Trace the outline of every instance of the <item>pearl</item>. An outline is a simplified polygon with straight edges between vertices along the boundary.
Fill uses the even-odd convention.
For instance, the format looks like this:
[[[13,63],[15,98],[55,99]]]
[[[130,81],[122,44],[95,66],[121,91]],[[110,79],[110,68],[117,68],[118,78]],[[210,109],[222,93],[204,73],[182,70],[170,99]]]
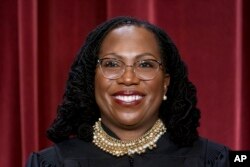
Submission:
[[[136,154],[134,153],[140,154],[145,152],[147,148],[151,150],[152,149],[157,147],[156,143],[161,136],[166,132],[166,128],[163,123],[160,119],[156,121],[156,122],[151,129],[142,136],[140,138],[129,141],[122,141],[114,138],[108,135],[102,128],[101,123],[101,119],[98,120],[93,127],[94,131],[93,136],[93,143],[102,150],[115,156],[119,157],[125,155],[131,155]]]

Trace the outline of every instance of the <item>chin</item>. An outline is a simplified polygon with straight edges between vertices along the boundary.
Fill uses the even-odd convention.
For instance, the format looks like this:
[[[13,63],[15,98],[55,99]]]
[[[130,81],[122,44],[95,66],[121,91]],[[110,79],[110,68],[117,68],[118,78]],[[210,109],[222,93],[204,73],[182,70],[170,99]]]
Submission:
[[[141,122],[142,118],[140,117],[136,118],[126,118],[128,119],[121,118],[123,119],[120,118],[116,119],[118,123],[124,127],[130,128],[137,127]]]

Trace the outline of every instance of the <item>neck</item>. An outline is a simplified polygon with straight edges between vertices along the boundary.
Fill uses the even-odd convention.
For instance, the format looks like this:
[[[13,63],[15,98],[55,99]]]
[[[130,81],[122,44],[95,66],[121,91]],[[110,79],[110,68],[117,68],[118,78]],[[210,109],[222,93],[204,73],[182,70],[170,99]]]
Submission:
[[[129,125],[130,126],[124,125],[117,125],[111,124],[107,121],[104,119],[102,119],[102,123],[110,130],[114,133],[116,137],[123,141],[128,141],[132,140],[137,139],[145,134],[148,130],[152,128],[155,123],[158,119],[158,117],[154,118],[156,119],[151,119],[150,122],[145,123],[147,124]]]

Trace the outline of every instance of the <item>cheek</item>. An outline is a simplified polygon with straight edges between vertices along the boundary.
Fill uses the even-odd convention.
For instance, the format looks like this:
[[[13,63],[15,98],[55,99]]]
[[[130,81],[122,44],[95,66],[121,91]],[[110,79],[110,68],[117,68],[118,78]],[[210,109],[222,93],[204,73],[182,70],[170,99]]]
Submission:
[[[107,79],[103,77],[103,76],[99,70],[96,71],[95,82],[95,95],[96,101],[99,107],[102,105],[105,105],[107,103],[107,99],[109,99],[105,97],[108,96],[108,91],[111,85],[111,84],[110,80]]]
[[[97,99],[102,93],[104,93],[103,89],[104,91],[105,89],[105,80],[102,76],[101,72],[98,70],[96,71],[95,80],[95,95]]]
[[[162,78],[160,77],[155,78],[154,81],[153,79],[151,83],[149,83],[147,87],[149,88],[150,93],[152,97],[153,98],[157,98],[154,100],[162,99],[162,98],[164,94],[164,83]]]

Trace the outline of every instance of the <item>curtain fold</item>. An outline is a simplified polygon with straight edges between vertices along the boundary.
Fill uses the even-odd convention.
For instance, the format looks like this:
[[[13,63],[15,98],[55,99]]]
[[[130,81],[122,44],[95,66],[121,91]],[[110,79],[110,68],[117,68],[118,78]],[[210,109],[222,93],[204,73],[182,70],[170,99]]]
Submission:
[[[242,130],[242,123],[241,125],[242,119],[242,94],[242,48],[243,50],[242,43],[242,18],[242,3],[241,1],[237,1],[235,2],[236,10],[236,14],[235,12],[236,17],[235,32],[236,36],[235,45],[235,67],[236,65],[235,72],[235,118],[235,138],[236,148],[240,148],[242,144],[240,141],[241,139],[242,133],[241,128]]]
[[[19,71],[18,62],[18,42],[17,13],[17,1],[15,0],[1,2],[0,9],[0,19],[2,23],[0,25],[0,40],[1,43],[0,48],[0,57],[1,55],[0,64],[0,125],[0,129],[1,133],[0,142],[1,151],[0,156],[0,166],[21,166],[21,150],[20,134],[21,136],[20,127],[20,114],[19,107],[20,109],[19,94],[19,76],[18,69]],[[17,153],[15,162],[10,160],[13,155],[13,153]]]
[[[250,72],[249,68],[250,58],[249,53],[250,55],[250,49],[249,45],[250,41],[250,30],[249,32],[250,26],[250,21],[249,23],[250,18],[249,11],[250,1],[242,0],[242,19],[242,28],[241,26],[242,34],[241,32],[242,40],[242,47],[241,45],[242,51],[242,63],[241,67],[242,75],[242,82],[241,93],[242,91],[241,97],[242,101],[241,102],[241,122],[241,136],[239,141],[240,145],[239,148],[242,149],[246,149],[250,150],[249,146],[250,144],[250,127],[249,123],[250,115],[249,101],[250,93],[249,84],[250,86],[250,79],[249,81],[250,76]]]
[[[37,0],[25,0],[27,1],[18,0],[17,6],[18,6],[17,20],[18,32],[18,49],[19,71],[19,92],[20,110],[19,108],[20,116],[20,125],[21,139],[22,159],[27,158],[27,152],[33,149],[38,149],[39,138],[37,133],[29,133],[39,130],[38,123],[39,122],[38,115],[38,53],[38,27],[37,25],[38,21]]]
[[[250,134],[249,121],[250,117],[249,96],[250,92],[249,83],[250,73],[248,67],[250,60],[249,56],[250,50],[248,46],[250,37],[249,28],[249,10],[250,2],[242,0],[218,0],[203,1],[181,0],[172,1],[158,0],[95,0],[89,1],[77,0],[73,1],[69,0],[60,1],[50,0],[2,0],[0,7],[0,44],[0,128],[1,134],[0,143],[0,166],[16,167],[24,165],[29,154],[33,151],[37,151],[51,144],[46,137],[46,130],[55,117],[57,106],[61,101],[70,65],[88,33],[95,27],[107,19],[120,15],[128,15],[148,20],[166,30],[176,44],[189,69],[190,77],[198,89],[198,105],[202,112],[201,126],[199,130],[201,135],[224,144],[236,150],[243,150],[250,149]]]

